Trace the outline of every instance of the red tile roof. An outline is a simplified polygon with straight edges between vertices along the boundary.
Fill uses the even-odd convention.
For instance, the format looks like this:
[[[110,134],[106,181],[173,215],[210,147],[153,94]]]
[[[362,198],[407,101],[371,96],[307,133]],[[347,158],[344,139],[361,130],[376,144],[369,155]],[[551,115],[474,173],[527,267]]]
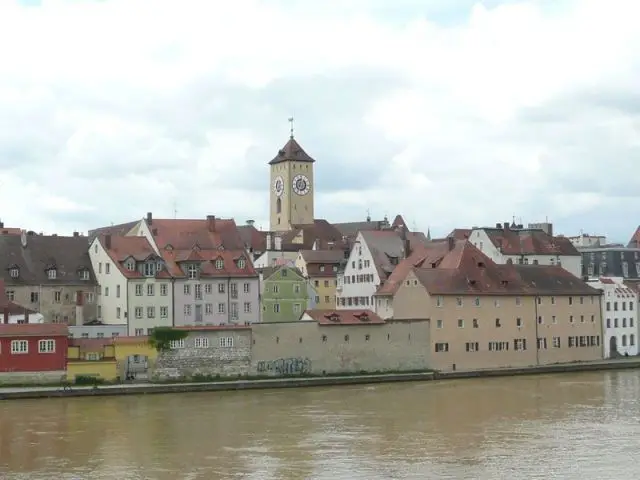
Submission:
[[[0,337],[12,337],[35,336],[39,336],[43,337],[50,336],[68,336],[68,326],[61,324],[0,324]]]
[[[384,282],[403,258],[405,254],[404,250],[405,246],[401,237],[401,232],[393,230],[387,230],[385,231],[364,231],[360,233],[368,248],[371,253],[373,262],[380,278]],[[407,232],[406,235],[410,245],[410,249],[414,250],[423,246],[428,243],[423,233],[419,232]]]
[[[137,262],[142,262],[149,259],[159,258],[152,246],[146,237],[140,236],[112,236],[100,235],[99,240],[117,267],[124,276],[128,278],[145,278],[138,270],[130,270],[125,267],[125,263],[127,259],[132,258]],[[165,276],[160,272],[155,276],[158,278]],[[110,242],[110,248],[106,247]]]
[[[524,255],[528,254],[541,255],[571,255],[580,256],[581,254],[568,238],[564,237],[554,237],[542,230],[537,229],[485,228],[483,229],[496,248],[506,255]]]
[[[80,353],[89,353],[102,352],[105,346],[113,344],[113,338],[87,339],[80,339],[74,338],[69,340],[69,346],[79,347]]]
[[[463,240],[469,238],[471,234],[472,230],[473,229],[467,229],[457,228],[453,230],[446,236],[448,237],[452,237],[457,240]]]
[[[374,324],[376,325],[385,324],[385,320],[370,310],[325,310],[315,309],[313,310],[306,310],[304,313],[323,326],[334,325],[367,325]]]
[[[264,252],[266,249],[266,232],[261,231],[256,228],[252,225],[245,225],[243,226],[239,226],[238,230],[241,237],[247,250],[251,250],[257,252]]]
[[[638,227],[632,236],[627,246],[629,248],[636,248],[640,247],[640,226],[638,226]]]

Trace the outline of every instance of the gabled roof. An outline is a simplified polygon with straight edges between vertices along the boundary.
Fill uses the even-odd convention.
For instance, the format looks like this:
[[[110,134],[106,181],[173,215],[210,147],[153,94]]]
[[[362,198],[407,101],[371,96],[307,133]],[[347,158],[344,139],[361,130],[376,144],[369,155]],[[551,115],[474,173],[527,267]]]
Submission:
[[[359,232],[371,253],[373,262],[380,278],[384,282],[388,277],[400,261],[404,259],[405,251],[405,246],[399,231],[389,230],[383,231],[365,231]],[[421,232],[407,232],[406,234],[410,244],[411,249],[419,248],[427,243],[426,239]]]
[[[472,230],[472,229],[455,228],[447,236],[447,238],[452,237],[457,240],[463,240],[469,238],[471,234]]]
[[[296,276],[301,280],[305,279],[302,274],[298,268],[287,265],[282,265],[280,266],[270,267],[266,267],[262,269],[262,281],[266,281],[268,280],[279,271],[285,269],[289,272]]]
[[[89,244],[97,237],[102,235],[123,236],[130,232],[141,220],[136,221],[128,222],[116,225],[98,228],[93,230],[89,230],[88,234]]]
[[[289,231],[282,233],[282,250],[287,251],[312,250],[315,244],[318,249],[342,249],[346,247],[343,237],[339,230],[324,219],[315,219],[313,224],[299,225],[294,225]],[[296,241],[298,236],[302,236],[302,244]]]
[[[146,237],[140,236],[117,236],[101,235],[97,238],[109,256],[113,261],[115,265],[124,276],[131,279],[144,277],[137,269],[129,270],[126,266],[127,261],[132,258],[137,262],[141,262],[158,257],[155,251]],[[157,278],[165,278],[170,276],[167,271],[163,269],[154,276]],[[110,248],[107,248],[107,244],[110,244]]]
[[[582,255],[567,237],[554,237],[542,230],[538,229],[482,228],[496,248],[506,255],[573,255],[577,256]]]
[[[23,232],[23,235],[0,235],[0,276],[7,285],[95,285],[96,282],[89,254],[89,245],[87,237],[77,236],[59,236],[29,235]],[[19,278],[11,278],[10,269],[16,265],[19,270]],[[56,279],[50,279],[47,272],[52,268],[56,268]],[[80,274],[84,271],[89,272],[89,280],[83,280]]]
[[[397,267],[392,285],[380,287],[380,294],[393,294],[411,271],[430,294],[445,295],[598,295],[599,291],[591,287],[581,280],[559,266],[497,264],[467,240],[452,240],[453,243],[443,242],[447,247],[444,255],[440,246],[430,251],[426,248],[423,261],[420,253],[410,257]]]
[[[245,225],[237,227],[238,231],[243,242],[247,250],[252,250],[258,252],[264,252],[266,249],[266,232],[261,231],[256,228],[252,225]]]
[[[354,309],[334,310],[327,310],[314,309],[303,312],[303,317],[307,315],[321,326],[344,325],[381,325],[385,324],[385,320],[375,313],[370,310],[358,310]]]
[[[301,250],[300,254],[304,261],[308,264],[318,263],[319,264],[338,264],[345,261],[344,252],[340,250]]]
[[[49,337],[68,337],[68,326],[61,324],[0,324],[0,337],[24,337],[28,336]]]
[[[312,163],[316,161],[307,154],[293,137],[289,139],[282,149],[279,150],[277,155],[268,163],[272,165],[287,161],[306,162]]]
[[[223,248],[230,250],[241,250],[245,248],[244,242],[233,219],[224,219],[211,216],[205,219],[153,219],[150,224],[145,220],[157,246],[162,251],[168,244],[175,250],[191,250],[197,243],[202,250]]]

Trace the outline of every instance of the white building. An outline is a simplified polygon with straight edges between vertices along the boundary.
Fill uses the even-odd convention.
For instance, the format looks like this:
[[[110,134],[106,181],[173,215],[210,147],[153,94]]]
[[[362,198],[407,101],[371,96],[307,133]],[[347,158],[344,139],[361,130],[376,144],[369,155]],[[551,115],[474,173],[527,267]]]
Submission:
[[[127,324],[128,335],[146,335],[153,327],[173,325],[173,302],[172,279],[164,267],[164,263],[145,236],[113,236],[109,234],[96,237],[90,245],[90,257],[99,286],[98,305],[98,320],[107,325]]]
[[[399,230],[373,231],[362,231],[358,233],[352,248],[343,273],[338,275],[336,291],[336,308],[341,309],[350,309],[361,307],[377,311],[377,307],[374,296],[379,286],[385,282],[399,262],[408,256],[412,247],[416,243],[424,244],[427,240],[423,233],[411,232],[401,229]]]
[[[620,355],[638,355],[638,296],[636,292],[623,283],[623,277],[602,277],[598,279],[589,281],[589,286],[603,290],[602,305],[603,333],[604,358],[615,356],[615,351]]]
[[[468,239],[480,250],[495,262],[499,264],[505,264],[511,262],[517,264],[540,265],[558,265],[578,277],[582,277],[582,255],[567,237],[555,237],[541,229],[533,228],[524,228],[520,225],[505,224],[497,224],[495,228],[473,228]]]
[[[576,236],[572,236],[566,237],[576,248],[581,248],[598,247],[602,246],[607,245],[607,241],[606,236],[600,235],[591,235],[582,233],[582,234]]]
[[[0,323],[9,324],[40,324],[44,323],[44,316],[40,313],[25,308],[12,302],[10,302],[3,308],[2,315],[3,317]]]

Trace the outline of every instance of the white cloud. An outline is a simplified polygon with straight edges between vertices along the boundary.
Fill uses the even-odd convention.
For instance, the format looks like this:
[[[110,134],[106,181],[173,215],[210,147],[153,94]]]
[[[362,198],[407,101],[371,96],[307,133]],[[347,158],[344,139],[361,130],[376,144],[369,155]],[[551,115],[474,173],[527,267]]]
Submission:
[[[150,209],[155,216],[172,215],[175,201],[180,215],[203,216],[209,213],[255,219],[266,227],[268,181],[266,164],[286,139],[288,114],[296,114],[298,138],[316,161],[317,216],[338,220],[360,219],[369,208],[374,216],[401,212],[424,229],[430,224],[439,234],[454,227],[496,223],[517,215],[534,222],[546,214],[567,230],[597,229],[625,240],[636,225],[613,224],[605,209],[622,209],[615,181],[598,180],[610,172],[620,172],[623,184],[639,173],[640,97],[637,92],[640,75],[640,32],[636,26],[640,4],[621,0],[511,1],[489,6],[468,2],[466,10],[449,10],[446,24],[438,17],[451,1],[400,2],[393,17],[381,2],[325,2],[237,0],[233,2],[140,0],[68,1],[44,0],[40,7],[22,7],[16,2],[0,2],[0,191],[0,214],[6,224],[62,232],[141,217]],[[631,215],[640,211],[625,192]]]

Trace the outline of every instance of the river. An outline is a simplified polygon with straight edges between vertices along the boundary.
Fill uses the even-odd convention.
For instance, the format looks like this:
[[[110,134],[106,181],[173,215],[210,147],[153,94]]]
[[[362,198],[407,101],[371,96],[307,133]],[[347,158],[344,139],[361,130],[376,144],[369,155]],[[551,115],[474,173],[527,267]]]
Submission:
[[[599,479],[632,478],[640,474],[640,371],[622,371],[344,387],[137,396],[0,401],[0,479],[180,480],[253,479],[259,480],[344,479],[354,480],[393,479]]]

